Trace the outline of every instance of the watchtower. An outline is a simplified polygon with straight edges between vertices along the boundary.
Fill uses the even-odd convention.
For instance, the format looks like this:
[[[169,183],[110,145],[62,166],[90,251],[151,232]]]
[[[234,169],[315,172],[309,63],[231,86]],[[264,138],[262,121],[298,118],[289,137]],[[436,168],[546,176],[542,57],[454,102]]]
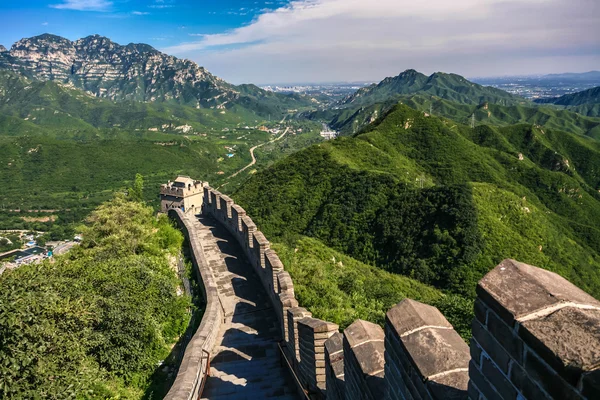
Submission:
[[[192,213],[195,215],[201,213],[204,194],[204,187],[209,185],[208,182],[197,181],[187,176],[178,176],[175,180],[162,185],[160,190],[161,204],[161,212],[166,213],[171,209],[180,209],[186,213]]]

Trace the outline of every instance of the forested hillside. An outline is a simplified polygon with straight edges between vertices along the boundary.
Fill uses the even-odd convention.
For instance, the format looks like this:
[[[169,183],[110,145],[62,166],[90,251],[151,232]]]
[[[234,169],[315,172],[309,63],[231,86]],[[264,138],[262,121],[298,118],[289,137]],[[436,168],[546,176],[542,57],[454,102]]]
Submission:
[[[587,90],[554,98],[545,98],[536,100],[537,103],[544,104],[553,104],[557,106],[561,106],[572,111],[588,116],[595,117],[600,117],[600,86]]]
[[[153,209],[118,195],[94,211],[86,221],[83,243],[68,254],[37,265],[26,265],[0,274],[0,398],[84,398],[88,399],[141,398],[154,385],[160,386],[165,382],[152,382],[152,376],[159,363],[169,355],[171,346],[186,329],[189,319],[190,298],[181,291],[175,262],[183,241],[182,234],[172,226],[165,216],[156,219]]]
[[[558,272],[596,297],[600,297],[600,193],[600,142],[583,136],[524,124],[503,127],[479,126],[474,129],[449,120],[427,117],[403,104],[395,107],[366,132],[352,138],[341,138],[332,142],[311,147],[283,160],[252,178],[235,196],[271,240],[293,234],[312,236],[339,251],[392,272],[402,274],[470,298],[479,279],[504,258],[513,258]]]
[[[428,77],[414,70],[408,70],[395,77],[389,77],[377,84],[361,89],[340,103],[340,107],[363,107],[392,100],[396,100],[403,96],[419,94],[433,96],[462,104],[472,104],[477,105],[488,102],[506,105],[525,104],[529,102],[520,97],[492,87],[483,86],[469,81],[460,75],[437,72]]]
[[[477,125],[485,124],[490,125],[503,126],[526,123],[563,131],[585,135],[600,139],[600,120],[593,112],[586,116],[580,114],[580,110],[575,108],[563,109],[549,105],[537,106],[532,103],[524,105],[511,105],[507,106],[486,102],[482,104],[463,104],[428,95],[419,94],[415,95],[395,96],[385,101],[368,106],[330,109],[304,114],[311,119],[328,121],[330,126],[346,135],[355,134],[384,115],[398,103],[405,104],[424,113],[448,118],[461,124],[469,125],[473,122]],[[591,111],[600,105],[589,106]]]

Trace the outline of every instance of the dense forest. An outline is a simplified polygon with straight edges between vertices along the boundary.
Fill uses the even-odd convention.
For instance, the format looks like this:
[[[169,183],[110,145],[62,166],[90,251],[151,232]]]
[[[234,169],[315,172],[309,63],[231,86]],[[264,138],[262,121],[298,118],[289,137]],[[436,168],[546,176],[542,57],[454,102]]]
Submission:
[[[317,145],[295,154],[254,176],[234,197],[244,207],[271,240],[294,243],[293,235],[306,235],[365,263],[430,284],[467,301],[472,300],[477,281],[504,258],[513,258],[557,272],[596,297],[600,297],[600,232],[597,227],[600,222],[600,143],[584,136],[524,124],[504,127],[479,126],[474,129],[448,120],[426,116],[421,112],[399,104],[366,131],[351,138],[341,138],[329,143]]]
[[[118,398],[142,398],[153,384],[152,376],[160,362],[170,354],[171,346],[186,329],[190,316],[190,297],[181,293],[175,262],[183,241],[182,235],[165,216],[156,219],[153,209],[133,200],[140,196],[134,189],[130,198],[119,195],[99,207],[88,217],[80,230],[84,237],[82,244],[66,255],[55,258],[38,265],[25,265],[0,275],[0,394],[0,398],[80,398],[95,399]]]

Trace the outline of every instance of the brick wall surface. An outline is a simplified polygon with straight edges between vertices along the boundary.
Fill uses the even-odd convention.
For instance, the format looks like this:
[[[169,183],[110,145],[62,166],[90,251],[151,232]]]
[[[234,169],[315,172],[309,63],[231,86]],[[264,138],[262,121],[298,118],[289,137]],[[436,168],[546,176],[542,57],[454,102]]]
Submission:
[[[475,318],[473,322],[473,337],[471,343],[470,384],[469,391],[472,399],[482,395],[489,399],[600,399],[600,303],[558,275],[545,270],[511,260],[505,260],[481,280],[477,288],[478,299],[475,304]]]
[[[326,377],[327,399],[330,400],[342,400],[346,399],[345,379],[344,370],[344,360],[343,335],[339,332],[335,332],[325,343],[325,361]]]
[[[309,391],[325,393],[326,387],[325,364],[325,342],[334,334],[339,331],[338,325],[325,321],[309,317],[301,319],[297,322],[298,330],[298,339],[300,354],[299,370],[301,379]]]
[[[390,310],[386,315],[385,338],[385,377],[389,399],[467,399],[469,348],[440,312],[434,307],[406,299]]]
[[[386,394],[386,388],[384,380],[384,331],[377,325],[366,321],[358,320],[344,330],[343,339],[344,367],[344,374],[346,385],[345,397],[349,400],[382,400]]]

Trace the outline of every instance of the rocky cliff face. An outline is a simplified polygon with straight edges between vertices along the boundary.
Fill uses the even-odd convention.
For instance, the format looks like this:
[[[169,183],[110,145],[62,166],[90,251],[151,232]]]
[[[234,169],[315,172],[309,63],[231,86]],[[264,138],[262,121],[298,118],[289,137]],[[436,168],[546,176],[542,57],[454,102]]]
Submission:
[[[119,45],[104,37],[96,35],[73,41],[53,35],[46,34],[39,36],[20,40],[8,51],[0,46],[0,69],[7,69],[35,79],[58,81],[86,91],[96,96],[113,100],[156,101],[172,101],[198,107],[224,108],[228,103],[236,101],[240,96],[235,87],[214,76],[203,68],[188,60],[182,60],[160,52],[148,45],[140,44]]]

